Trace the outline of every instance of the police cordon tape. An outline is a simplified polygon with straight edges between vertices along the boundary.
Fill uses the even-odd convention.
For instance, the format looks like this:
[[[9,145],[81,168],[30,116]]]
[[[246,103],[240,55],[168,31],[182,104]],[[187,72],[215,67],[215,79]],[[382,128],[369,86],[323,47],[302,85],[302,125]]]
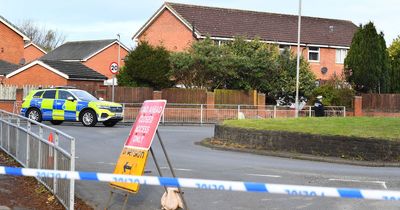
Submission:
[[[49,178],[68,179],[105,182],[117,182],[138,183],[144,185],[151,185],[173,187],[193,188],[210,190],[227,191],[257,192],[275,194],[284,194],[294,196],[334,197],[343,198],[382,200],[395,200],[400,201],[400,191],[376,190],[349,188],[340,188],[309,186],[274,184],[250,182],[228,181],[185,178],[158,177],[152,176],[134,176],[92,172],[81,172],[54,170],[49,170],[25,168],[7,167],[0,166],[0,174],[3,174],[17,176],[26,176],[44,178]]]

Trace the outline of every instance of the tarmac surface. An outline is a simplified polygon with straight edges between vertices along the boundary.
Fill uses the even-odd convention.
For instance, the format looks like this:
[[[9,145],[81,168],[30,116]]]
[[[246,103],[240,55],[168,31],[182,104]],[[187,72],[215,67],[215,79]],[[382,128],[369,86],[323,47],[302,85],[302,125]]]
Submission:
[[[159,130],[178,177],[257,182],[334,187],[350,187],[355,188],[400,190],[400,167],[379,167],[357,166],[345,164],[331,163],[268,156],[239,152],[215,150],[194,143],[213,136],[214,126],[160,126]],[[189,209],[218,209],[222,210],[239,209],[358,209],[400,209],[400,201],[382,201],[311,197],[303,197],[258,193],[210,191],[193,189],[183,189],[185,198]],[[131,126],[120,125],[110,128],[100,126],[92,128],[84,127],[80,124],[64,124],[55,127],[76,138],[76,170],[112,173]],[[76,181],[76,194],[96,209],[104,209],[111,189],[107,183]],[[139,193],[129,196],[128,209],[160,209],[160,201],[164,188],[157,186],[141,186]],[[165,176],[171,176],[157,138],[155,138],[152,147]],[[121,209],[124,199],[124,195],[115,195],[109,209]],[[150,155],[145,169],[152,172],[145,175],[158,176],[157,171]]]

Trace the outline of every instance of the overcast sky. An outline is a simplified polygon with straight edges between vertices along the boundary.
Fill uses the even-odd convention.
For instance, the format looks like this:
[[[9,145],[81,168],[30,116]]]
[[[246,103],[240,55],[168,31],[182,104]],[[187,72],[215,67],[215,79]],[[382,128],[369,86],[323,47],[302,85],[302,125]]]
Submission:
[[[65,34],[67,41],[81,40],[108,39],[116,38],[117,33],[121,33],[121,41],[128,46],[134,46],[131,37],[156,11],[164,2],[160,0],[149,0],[145,1],[131,0],[68,0],[64,1],[50,0],[37,0],[33,1],[13,0],[0,0],[0,15],[12,22],[16,24],[24,20],[29,19],[34,21],[39,25],[54,29]],[[302,15],[309,16],[349,20],[357,25],[373,21],[379,31],[383,31],[388,45],[400,34],[400,26],[398,23],[400,19],[400,0],[303,0],[302,11]],[[250,10],[289,14],[298,14],[298,0],[173,0],[172,2]]]

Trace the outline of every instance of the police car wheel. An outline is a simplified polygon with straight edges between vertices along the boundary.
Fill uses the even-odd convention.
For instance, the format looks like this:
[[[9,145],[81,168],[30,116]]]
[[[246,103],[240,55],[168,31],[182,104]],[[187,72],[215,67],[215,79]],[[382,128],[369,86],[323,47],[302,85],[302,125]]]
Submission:
[[[82,113],[81,121],[84,126],[93,127],[97,122],[96,114],[91,110],[87,110]]]
[[[40,110],[36,109],[37,108],[34,108],[30,109],[27,113],[27,118],[28,118],[35,121],[40,122],[42,121],[42,118]]]
[[[63,121],[61,120],[51,120],[51,122],[50,120],[51,124],[55,125],[59,125],[63,123]]]

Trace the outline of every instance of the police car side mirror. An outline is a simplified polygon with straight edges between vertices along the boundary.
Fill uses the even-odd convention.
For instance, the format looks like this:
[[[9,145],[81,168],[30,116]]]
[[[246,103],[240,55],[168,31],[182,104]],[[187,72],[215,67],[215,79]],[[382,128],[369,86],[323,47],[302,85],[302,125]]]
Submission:
[[[99,96],[99,100],[102,101],[105,99],[101,97],[100,98]]]
[[[72,101],[72,103],[75,99],[71,96],[67,97],[68,102],[69,101]]]

